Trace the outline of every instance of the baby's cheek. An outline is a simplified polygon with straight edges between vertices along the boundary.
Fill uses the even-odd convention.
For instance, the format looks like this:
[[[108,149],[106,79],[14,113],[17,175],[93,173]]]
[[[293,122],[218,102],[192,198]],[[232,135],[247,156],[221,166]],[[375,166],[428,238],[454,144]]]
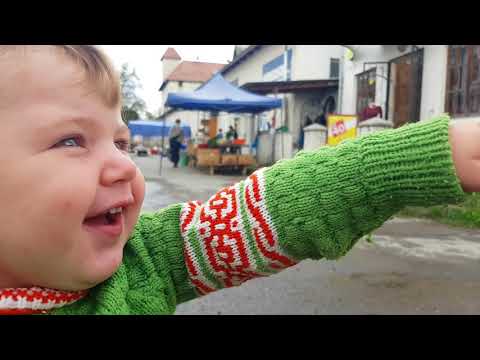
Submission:
[[[140,209],[142,205],[144,200],[145,192],[145,180],[143,175],[139,169],[137,167],[137,175],[133,181],[132,188],[133,195],[135,199],[135,201]]]
[[[131,189],[135,202],[130,209],[126,224],[127,228],[127,232],[130,234],[133,230],[140,214],[144,199],[145,193],[145,181],[143,176],[137,168],[137,174],[136,178],[132,181],[131,185]]]

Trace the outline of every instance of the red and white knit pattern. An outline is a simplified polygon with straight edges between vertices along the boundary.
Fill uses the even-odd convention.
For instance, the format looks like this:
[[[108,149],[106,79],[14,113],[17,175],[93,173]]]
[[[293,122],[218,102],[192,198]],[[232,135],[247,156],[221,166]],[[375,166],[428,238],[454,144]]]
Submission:
[[[248,210],[248,218],[255,236],[256,244],[264,258],[266,259],[270,268],[279,270],[295,265],[297,262],[292,259],[279,247],[278,236],[274,226],[273,221],[266,205],[266,194],[264,172],[258,171],[248,178],[245,182],[245,197]]]
[[[19,314],[38,313],[45,312],[49,310],[71,304],[87,295],[87,291],[79,291],[71,292],[55,290],[37,287],[33,287],[31,288],[12,288],[0,289],[0,314]]]
[[[243,184],[243,194],[241,184],[222,189],[203,205],[197,202],[191,202],[185,205],[181,213],[181,231],[185,241],[185,257],[191,283],[197,289],[200,294],[206,294],[221,288],[235,286],[255,277],[264,276],[297,263],[285,254],[279,246],[277,234],[270,215],[267,210],[265,199],[265,183],[264,174],[262,170],[250,176]],[[242,217],[242,207],[245,212]]]

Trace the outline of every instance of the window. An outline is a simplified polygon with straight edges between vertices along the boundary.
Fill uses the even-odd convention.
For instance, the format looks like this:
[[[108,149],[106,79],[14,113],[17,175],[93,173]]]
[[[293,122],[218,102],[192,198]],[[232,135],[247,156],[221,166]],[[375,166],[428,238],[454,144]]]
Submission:
[[[375,102],[375,98],[376,80],[376,68],[367,71],[359,74],[357,76],[357,114],[361,114],[363,110],[367,107],[369,103]]]
[[[447,76],[447,86],[445,106],[447,112],[454,116],[480,116],[480,45],[450,45],[448,51]]]
[[[340,62],[338,58],[331,58],[330,61],[330,78],[338,78],[339,76],[339,62]]]

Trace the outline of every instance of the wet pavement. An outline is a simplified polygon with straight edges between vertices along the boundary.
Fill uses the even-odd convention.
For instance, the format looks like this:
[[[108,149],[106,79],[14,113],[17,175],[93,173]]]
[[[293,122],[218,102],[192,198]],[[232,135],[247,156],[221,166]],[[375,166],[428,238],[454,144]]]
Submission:
[[[254,279],[237,288],[225,289],[178,306],[176,314],[480,314],[480,231],[454,228],[424,220],[394,218],[375,232],[371,242],[361,239],[348,255],[337,261],[306,261],[271,277]],[[134,158],[147,179],[146,196],[143,209],[149,212],[175,203],[191,200],[205,200],[220,188],[234,183],[242,178],[241,176],[210,176],[205,172],[188,168],[173,169],[166,159],[163,164],[162,175],[159,175],[159,163],[157,158]]]

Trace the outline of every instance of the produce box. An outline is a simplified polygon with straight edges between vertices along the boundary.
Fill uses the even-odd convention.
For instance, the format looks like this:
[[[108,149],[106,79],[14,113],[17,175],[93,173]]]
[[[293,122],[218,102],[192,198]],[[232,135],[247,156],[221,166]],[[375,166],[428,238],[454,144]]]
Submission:
[[[255,160],[253,156],[251,155],[239,155],[238,158],[238,164],[241,165],[248,166],[253,165],[255,164]]]
[[[197,159],[197,165],[200,166],[211,166],[220,165],[221,156],[220,154],[220,150],[218,149],[201,149],[199,148],[196,155]]]
[[[234,166],[238,164],[237,155],[231,154],[226,154],[222,155],[222,165],[229,165]]]
[[[246,143],[246,139],[235,139],[234,141],[233,139],[233,144],[238,145],[245,145]]]

